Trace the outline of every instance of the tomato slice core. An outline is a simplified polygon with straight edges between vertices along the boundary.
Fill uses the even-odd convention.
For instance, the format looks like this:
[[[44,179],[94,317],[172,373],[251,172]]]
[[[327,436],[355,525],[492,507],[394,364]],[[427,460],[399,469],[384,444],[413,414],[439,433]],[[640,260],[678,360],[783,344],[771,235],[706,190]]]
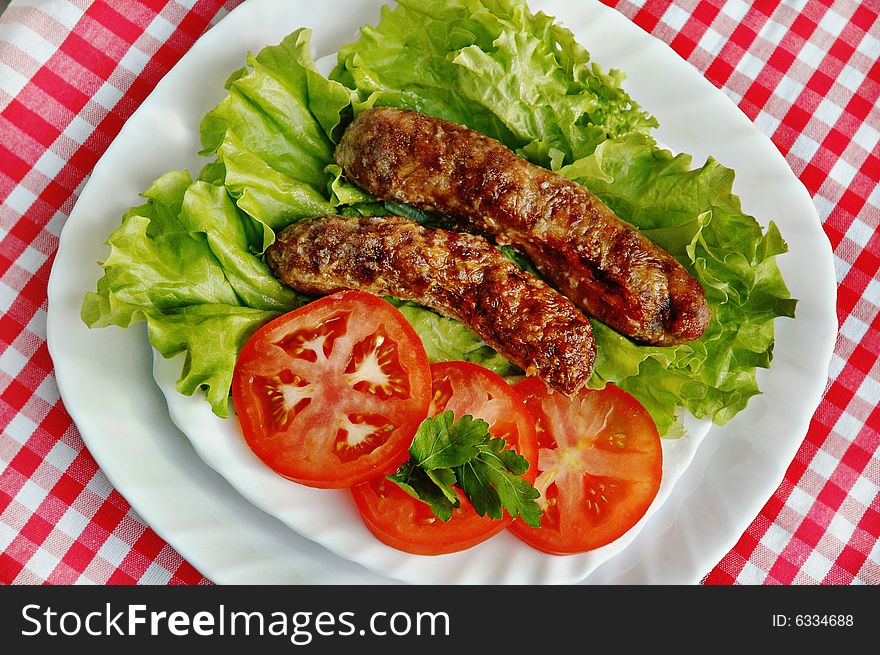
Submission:
[[[538,502],[543,511],[541,528],[533,528],[520,521],[515,521],[510,528],[515,535],[537,549],[554,554],[566,554],[588,551],[610,543],[628,531],[644,515],[658,491],[662,474],[662,446],[656,426],[645,408],[633,397],[611,383],[602,390],[584,390],[572,398],[550,391],[540,380],[530,378],[515,387],[523,397],[535,420],[539,446],[538,473],[534,485],[542,495]]]
[[[399,550],[420,555],[436,555],[460,551],[483,542],[510,525],[512,518],[506,514],[501,520],[478,515],[466,498],[459,492],[460,506],[454,510],[452,518],[445,522],[436,517],[429,506],[407,494],[395,483],[382,476],[351,488],[352,494],[365,525],[382,542]],[[433,392],[429,414],[433,416],[450,409],[457,419],[466,414],[486,421],[493,436],[502,438],[531,464],[523,477],[531,482],[535,479],[538,447],[533,420],[519,395],[500,377],[485,368],[466,362],[444,362],[431,365]]]
[[[408,458],[408,448],[419,424],[427,414],[431,391],[429,363],[420,339],[405,318],[387,301],[360,291],[346,291],[316,300],[265,325],[249,339],[239,356],[233,376],[232,395],[245,440],[256,455],[279,474],[309,486],[328,488],[347,487],[395,469]]]

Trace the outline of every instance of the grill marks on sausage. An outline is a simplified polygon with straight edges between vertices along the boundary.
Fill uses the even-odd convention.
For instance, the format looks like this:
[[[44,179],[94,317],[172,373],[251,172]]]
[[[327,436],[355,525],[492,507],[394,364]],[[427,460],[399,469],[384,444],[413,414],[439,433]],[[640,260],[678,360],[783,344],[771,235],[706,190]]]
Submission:
[[[498,243],[514,245],[526,253],[546,280],[589,314],[638,341],[667,346],[700,337],[708,323],[709,313],[704,291],[671,254],[651,242],[634,227],[618,218],[602,201],[583,186],[522,159],[499,142],[456,124],[406,110],[379,108],[360,113],[344,134],[334,156],[347,177],[378,198],[405,203],[449,217],[451,226],[488,236]]]
[[[583,386],[591,375],[596,353],[590,322],[572,302],[535,276],[520,269],[486,240],[473,234],[426,228],[404,217],[359,217],[328,216],[300,221],[283,230],[266,253],[267,263],[278,278],[304,294],[322,295],[353,287],[379,295],[410,299],[464,323],[488,344],[530,375],[537,375],[555,389],[570,395]]]

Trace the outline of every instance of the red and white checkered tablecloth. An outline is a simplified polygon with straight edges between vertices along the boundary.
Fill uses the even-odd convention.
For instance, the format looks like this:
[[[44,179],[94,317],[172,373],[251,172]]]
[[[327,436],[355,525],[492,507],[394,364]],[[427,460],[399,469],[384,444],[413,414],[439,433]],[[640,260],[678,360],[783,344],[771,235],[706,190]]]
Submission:
[[[130,115],[201,34],[242,0],[13,0],[0,17],[0,437],[0,584],[81,583],[203,584],[209,582],[148,527],[110,483],[91,457],[60,399],[46,343],[47,282],[59,236],[85,179]],[[777,146],[812,196],[835,253],[840,331],[830,368],[826,393],[784,480],[730,552],[705,577],[706,584],[880,584],[880,275],[880,2],[876,0],[602,0],[677,51],[731,98]]]

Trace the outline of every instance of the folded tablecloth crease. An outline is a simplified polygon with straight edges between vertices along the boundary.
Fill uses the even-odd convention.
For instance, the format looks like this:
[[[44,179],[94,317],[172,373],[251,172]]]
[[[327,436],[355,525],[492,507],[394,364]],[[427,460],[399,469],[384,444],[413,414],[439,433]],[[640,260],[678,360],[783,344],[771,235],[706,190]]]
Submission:
[[[0,584],[206,584],[211,583],[150,528],[111,485],[89,453],[61,401],[46,343],[47,284],[60,233],[91,170],[136,108],[197,39],[242,0],[14,0],[0,14],[0,429]],[[643,29],[667,43],[729,97],[779,149],[811,195],[834,252],[840,330],[823,399],[781,484],[730,552],[702,580],[708,584],[880,584],[880,234],[880,3],[851,0],[602,0]]]

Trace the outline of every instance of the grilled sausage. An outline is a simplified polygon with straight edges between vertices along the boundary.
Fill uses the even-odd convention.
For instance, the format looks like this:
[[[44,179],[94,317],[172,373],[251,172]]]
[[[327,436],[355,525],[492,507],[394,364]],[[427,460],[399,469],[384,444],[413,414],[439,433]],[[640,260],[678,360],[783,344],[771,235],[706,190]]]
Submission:
[[[347,128],[335,152],[335,158],[348,178],[379,199],[394,200],[458,219],[458,226],[492,237],[497,243],[512,244],[527,253],[542,276],[589,314],[636,341],[659,345],[670,345],[701,337],[710,317],[703,289],[673,256],[643,236],[636,228],[618,218],[602,201],[583,186],[521,158],[499,142],[457,124],[407,110],[380,108],[362,112]]]
[[[354,288],[381,295],[416,301],[446,316],[456,318],[474,331],[480,338],[530,375],[537,375],[550,386],[569,395],[581,388],[591,375],[595,356],[595,345],[589,320],[567,299],[537,277],[519,268],[486,240],[476,235],[424,228],[414,221],[399,217],[359,217],[329,216],[299,221],[282,231],[266,252],[267,265],[280,280],[304,294],[319,295]]]

